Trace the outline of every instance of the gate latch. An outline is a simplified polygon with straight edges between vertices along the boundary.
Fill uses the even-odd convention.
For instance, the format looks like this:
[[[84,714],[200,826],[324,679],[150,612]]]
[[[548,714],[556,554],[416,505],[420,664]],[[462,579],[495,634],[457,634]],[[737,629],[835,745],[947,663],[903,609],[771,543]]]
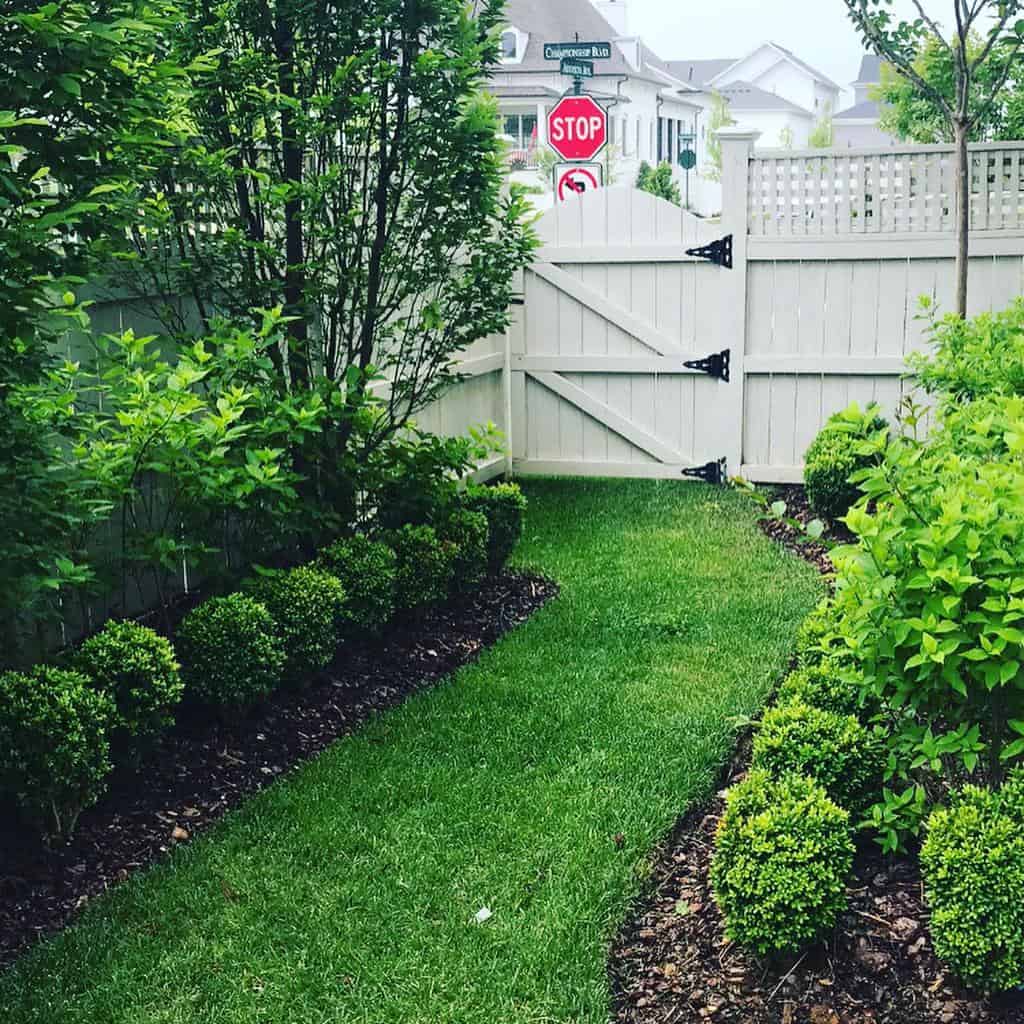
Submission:
[[[727,483],[727,461],[724,457],[718,460],[710,462],[702,466],[683,470],[681,475],[688,477],[701,480],[705,483],[718,486]]]
[[[726,383],[730,382],[730,368],[731,350],[727,349],[702,359],[687,361],[683,364],[686,368],[696,370]]]
[[[733,269],[733,235],[729,234],[720,239],[703,246],[692,248],[686,250],[687,255],[707,260],[716,265],[729,269]]]

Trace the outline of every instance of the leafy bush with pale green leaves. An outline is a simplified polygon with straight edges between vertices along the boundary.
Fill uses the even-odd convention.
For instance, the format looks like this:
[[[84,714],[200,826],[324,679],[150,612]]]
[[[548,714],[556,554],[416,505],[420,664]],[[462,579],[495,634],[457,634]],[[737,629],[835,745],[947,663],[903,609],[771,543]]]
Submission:
[[[862,411],[858,405],[854,404],[845,410],[832,416],[824,428],[809,448],[805,456],[804,480],[809,503],[815,512],[832,519],[840,519],[860,497],[858,486],[851,478],[860,471],[870,467],[875,457],[873,451],[863,451],[861,445],[864,440],[884,432],[887,428],[886,421],[880,417],[878,408],[875,404]]]
[[[112,724],[111,737],[115,753],[122,751],[135,760],[154,747],[161,735],[174,724],[174,713],[184,691],[174,650],[169,641],[151,629],[130,621],[110,621],[97,633],[83,642],[74,659],[76,668],[91,680],[93,687],[112,698],[117,713]]]
[[[717,903],[724,916],[727,937],[761,955],[796,951],[829,933],[846,904],[845,889],[854,854],[848,813],[830,799],[824,789],[806,777],[791,775],[775,780],[768,772],[754,770],[728,793],[725,813],[719,826],[711,869],[711,881]]]
[[[779,688],[777,703],[781,705],[799,703],[843,716],[850,715],[861,716],[863,711],[861,700],[862,692],[860,687],[848,678],[844,669],[840,664],[829,659],[825,659],[815,664],[795,670],[788,675]]]
[[[363,535],[358,535],[335,542],[320,552],[316,565],[337,578],[347,594],[341,617],[341,629],[343,636],[351,637],[363,634],[371,637],[378,635],[394,614],[397,559],[394,551],[383,542]]]
[[[83,674],[40,665],[27,673],[8,672],[0,675],[0,792],[15,803],[28,821],[59,838],[67,838],[73,831],[81,811],[95,802],[104,791],[110,768],[108,728],[117,713],[110,696],[96,691]]]
[[[182,672],[188,695],[204,704],[228,710],[243,710],[271,694],[281,683],[285,660],[284,648],[274,620],[264,605],[244,594],[237,593],[224,597],[213,597],[189,613],[182,622],[176,637],[177,648],[183,665]]]
[[[522,535],[527,505],[527,500],[520,487],[512,482],[489,486],[469,486],[461,497],[464,506],[473,511],[481,512],[487,517],[489,529],[488,554],[488,570],[493,574],[500,572],[507,563]]]
[[[836,612],[831,598],[824,598],[798,628],[796,642],[796,656],[798,667],[804,668],[816,665],[827,658],[834,661],[845,661],[848,657],[845,651],[845,646],[837,633]]]
[[[452,593],[465,595],[480,586],[487,574],[489,549],[488,544],[489,527],[487,518],[483,513],[457,507],[446,518],[440,532],[442,539],[456,545],[452,578]]]
[[[276,572],[252,578],[243,584],[244,591],[265,606],[275,624],[285,652],[284,673],[288,684],[301,685],[311,675],[323,669],[331,660],[337,650],[339,617],[343,614],[346,595],[341,583],[331,574],[311,566],[303,566],[284,572]]]
[[[859,812],[877,795],[885,766],[885,751],[875,737],[853,714],[842,715],[798,702],[780,704],[767,711],[754,738],[752,764],[754,768],[763,769],[776,777],[792,774],[805,775],[821,785],[835,802],[851,812]]]
[[[433,605],[441,603],[447,598],[453,579],[457,548],[453,543],[440,539],[433,527],[408,525],[387,535],[383,538],[395,552],[397,563],[395,599],[397,610],[407,614],[418,613]]]
[[[930,911],[930,927],[936,952],[966,983],[984,990],[1008,990],[1024,984],[1024,780],[1024,772],[1017,771],[1000,792],[969,786],[953,797],[950,807],[935,810],[929,818],[926,837],[920,852],[926,900]]]

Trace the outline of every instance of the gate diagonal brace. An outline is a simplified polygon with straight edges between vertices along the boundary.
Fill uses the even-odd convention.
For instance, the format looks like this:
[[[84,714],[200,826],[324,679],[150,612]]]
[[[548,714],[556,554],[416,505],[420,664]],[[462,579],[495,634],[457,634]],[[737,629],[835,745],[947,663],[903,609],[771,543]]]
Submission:
[[[683,363],[686,368],[695,370],[727,383],[730,382],[731,349],[727,349],[702,359],[687,361]]]
[[[718,460],[710,462],[702,466],[683,470],[681,475],[700,480],[708,484],[718,486],[724,485],[727,480],[727,461],[724,457]]]
[[[687,255],[707,260],[716,265],[729,269],[733,269],[733,235],[729,234],[720,239],[706,245],[685,250]]]

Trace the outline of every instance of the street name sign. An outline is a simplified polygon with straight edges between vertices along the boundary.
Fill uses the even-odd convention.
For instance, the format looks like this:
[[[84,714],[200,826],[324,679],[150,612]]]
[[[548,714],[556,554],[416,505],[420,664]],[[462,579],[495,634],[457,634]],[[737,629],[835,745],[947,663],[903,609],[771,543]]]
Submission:
[[[544,59],[553,61],[568,58],[581,60],[612,59],[612,44],[608,42],[564,42],[544,44]]]
[[[580,79],[594,77],[594,65],[592,61],[574,59],[570,58],[562,58],[559,72],[563,75]]]

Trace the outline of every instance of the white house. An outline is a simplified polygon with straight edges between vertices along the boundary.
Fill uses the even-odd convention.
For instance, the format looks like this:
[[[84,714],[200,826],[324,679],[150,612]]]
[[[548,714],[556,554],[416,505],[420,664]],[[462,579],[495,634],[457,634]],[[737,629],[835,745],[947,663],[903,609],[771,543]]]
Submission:
[[[787,49],[773,42],[766,42],[744,57],[712,60],[668,61],[669,69],[684,83],[699,90],[705,99],[717,91],[728,101],[731,115],[741,127],[756,129],[762,134],[757,145],[762,148],[804,148],[816,123],[833,115],[841,94],[840,86]]]
[[[882,60],[876,55],[866,54],[863,58],[857,80],[852,84],[854,89],[854,105],[837,113],[834,118],[834,145],[838,148],[867,148],[890,147],[896,145],[897,140],[879,127],[880,105],[871,95],[872,91],[881,81]]]
[[[572,80],[561,76],[558,62],[544,59],[544,44],[575,41],[612,43],[612,59],[595,61],[595,77],[585,81],[584,91],[596,97],[609,111],[611,144],[603,159],[612,178],[620,183],[634,181],[641,162],[671,161],[682,185],[685,179],[678,165],[678,155],[688,138],[701,138],[700,123],[706,104],[698,89],[677,79],[668,66],[640,38],[629,31],[629,0],[509,0],[505,14],[507,26],[503,33],[501,66],[492,77],[490,89],[498,100],[506,135],[512,144],[511,166],[518,179],[551,187],[539,165],[546,148],[546,120],[549,109],[572,88]],[[698,167],[704,160],[704,152],[698,149]],[[696,174],[690,187],[699,189]]]

